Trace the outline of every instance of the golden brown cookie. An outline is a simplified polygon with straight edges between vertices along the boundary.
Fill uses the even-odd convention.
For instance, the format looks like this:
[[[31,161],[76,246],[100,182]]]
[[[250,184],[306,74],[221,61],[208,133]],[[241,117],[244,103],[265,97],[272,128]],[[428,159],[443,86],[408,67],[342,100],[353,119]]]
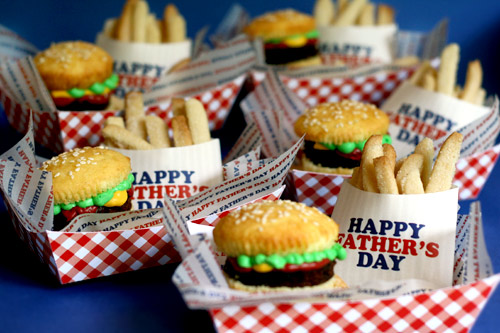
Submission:
[[[41,168],[43,170],[52,172],[52,182],[55,205],[72,203],[87,199],[109,190],[117,186],[128,177],[131,171],[130,159],[118,152],[101,147],[87,147],[80,149],[74,149],[59,155],[45,162]]]
[[[380,134],[386,134],[389,126],[389,118],[385,113],[373,105],[349,100],[343,100],[340,102],[328,103],[324,103],[311,108],[298,118],[295,124],[295,131],[297,135],[301,136],[305,134],[305,140],[319,142],[332,143],[337,145],[347,142],[356,142],[368,139],[371,135]]]
[[[305,287],[271,287],[262,285],[260,286],[245,285],[239,281],[229,277],[226,274],[226,279],[230,287],[234,289],[250,292],[285,292],[301,290],[308,289],[335,289],[348,288],[348,285],[337,275],[335,275],[324,283],[313,286]]]
[[[244,206],[240,209],[232,212],[220,220],[216,226],[213,233],[215,242],[220,250],[229,256],[237,256],[243,254],[250,256],[261,254],[269,255],[274,254],[285,255],[291,253],[304,253],[324,250],[331,247],[336,243],[338,236],[338,226],[333,220],[316,209],[297,202],[277,200],[279,201],[265,201]]]
[[[320,164],[315,164],[311,161],[304,155],[303,154],[301,161],[302,162],[301,167],[302,170],[320,173],[327,173],[343,175],[351,175],[353,170],[349,168],[337,167],[335,168],[325,167]]]
[[[68,90],[74,88],[86,89],[96,82],[103,82],[111,76],[113,65],[113,59],[108,53],[99,47],[93,44],[81,41],[71,41],[52,44],[49,48],[36,55],[34,61],[46,85],[49,90]]]
[[[299,12],[292,9],[286,9],[278,11],[266,13],[253,20],[249,25],[244,28],[244,32],[253,38],[261,38],[265,40],[273,38],[283,38],[292,35],[299,34],[303,34],[315,29],[315,21],[313,17]]]

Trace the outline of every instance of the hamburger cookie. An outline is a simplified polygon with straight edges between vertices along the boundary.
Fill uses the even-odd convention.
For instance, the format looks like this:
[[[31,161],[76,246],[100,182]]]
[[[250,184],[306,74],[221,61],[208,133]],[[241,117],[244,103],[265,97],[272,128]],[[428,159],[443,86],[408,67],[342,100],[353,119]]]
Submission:
[[[75,216],[85,213],[106,213],[124,211],[132,209],[131,201],[133,177],[131,173],[130,159],[118,152],[101,147],[87,147],[80,149],[75,149],[61,154],[43,163],[41,170],[52,172],[52,183],[54,199],[54,228],[59,231],[66,226]]]
[[[320,104],[307,110],[297,120],[294,128],[297,135],[301,136],[305,134],[305,145],[302,160],[302,168],[307,171],[344,174],[352,174],[352,169],[360,165],[361,155],[365,142],[370,136],[378,134],[383,135],[383,143],[392,143],[391,137],[387,134],[389,123],[389,118],[385,113],[373,105],[349,100],[344,100],[340,102]]]
[[[267,13],[254,19],[249,25],[244,28],[244,32],[252,39],[261,38],[264,44],[266,63],[271,64],[285,64],[298,61],[312,57],[316,57],[318,53],[317,45],[318,35],[314,18],[310,16],[291,9],[287,9],[274,12]]]
[[[47,49],[37,54],[34,59],[35,64],[51,95],[58,109],[75,111],[90,110],[104,110],[108,104],[110,95],[118,85],[119,79],[117,75],[113,73],[113,59],[106,51],[93,44],[80,41],[64,42],[53,44]]]
[[[248,291],[276,291],[297,288],[335,288],[346,287],[345,283],[333,273],[336,259],[343,260],[347,254],[345,250],[338,242],[338,226],[332,219],[315,209],[300,203],[280,200],[276,201],[266,201],[250,204],[228,214],[219,221],[213,232],[214,240],[219,250],[225,253],[227,257],[223,270],[231,287]]]

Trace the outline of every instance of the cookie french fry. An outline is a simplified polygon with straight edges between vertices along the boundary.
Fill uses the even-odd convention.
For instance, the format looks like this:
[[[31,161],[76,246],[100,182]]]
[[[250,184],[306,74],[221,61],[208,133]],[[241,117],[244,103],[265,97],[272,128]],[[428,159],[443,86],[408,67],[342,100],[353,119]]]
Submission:
[[[113,94],[110,97],[108,107],[107,105],[106,110],[122,110],[125,108],[124,99],[120,98]]]
[[[179,14],[176,6],[173,4],[169,4],[165,7],[164,12],[164,14],[162,24],[163,24],[162,39],[163,42],[170,42],[169,38],[169,34],[168,29],[169,31],[169,26],[168,21],[172,20],[172,18]]]
[[[127,149],[136,149],[147,150],[155,148],[146,141],[132,133],[126,129],[116,125],[108,125],[102,129],[102,134],[105,139],[110,141],[116,144],[117,146],[126,148]]]
[[[123,8],[122,13],[117,23],[116,29],[115,34],[116,32],[116,38],[121,41],[132,41],[132,18],[135,5],[137,2],[137,0],[127,0]]]
[[[156,148],[165,148],[170,147],[170,140],[169,140],[167,124],[159,116],[150,115],[145,117],[145,124],[148,138],[150,143]]]
[[[377,10],[377,25],[385,25],[394,23],[394,9],[390,6],[383,4],[379,4]]]
[[[425,193],[431,193],[449,190],[452,184],[453,178],[455,174],[455,166],[460,155],[460,150],[463,139],[462,134],[454,131],[446,140],[440,150],[430,175],[429,181],[425,189]]]
[[[437,92],[439,92],[448,95],[452,95],[456,84],[456,75],[458,66],[459,58],[459,48],[458,44],[450,44],[445,47],[441,54],[441,60],[437,80]]]
[[[207,114],[205,109],[203,105],[199,100],[193,98],[186,101],[185,105],[185,109],[191,135],[193,143],[196,144],[206,142],[211,140],[210,134]]]
[[[153,14],[149,14],[147,18],[146,33],[146,41],[150,43],[161,43],[161,31],[158,25],[155,17]]]
[[[408,81],[414,85],[418,85],[429,68],[432,68],[429,61],[427,60],[426,59],[421,65],[413,74]]]
[[[434,155],[434,148],[433,141],[428,138],[424,138],[416,147],[414,151],[417,154],[421,155],[423,158],[423,162],[421,174],[421,178],[424,188],[426,188],[430,177]]]
[[[462,92],[460,96],[461,99],[472,103],[476,103],[476,98],[478,93],[481,88],[483,74],[481,64],[479,60],[475,60],[470,62],[469,62],[467,70],[466,81]]]
[[[177,14],[167,21],[168,30],[167,31],[167,36],[168,42],[180,42],[185,40],[186,38],[186,24],[185,20],[183,16],[179,14]]]
[[[106,118],[104,122],[104,127],[108,126],[109,125],[115,125],[120,127],[125,128],[125,124],[123,119],[122,117],[118,117],[112,116],[107,118]]]
[[[374,168],[376,176],[378,192],[385,194],[398,194],[398,187],[394,175],[394,171],[393,164],[389,157],[385,156],[381,156],[373,159]]]
[[[431,91],[435,91],[436,85],[436,80],[434,76],[431,71],[427,71],[422,78],[421,83],[421,87],[424,89]]]
[[[132,41],[137,42],[146,42],[147,40],[146,38],[147,20],[149,9],[147,2],[143,0],[140,0],[135,4],[132,19]]]
[[[173,117],[171,125],[173,132],[173,140],[176,147],[188,146],[193,144],[190,131],[187,122],[186,117],[182,116]]]
[[[171,104],[172,103],[173,116],[186,116],[185,101],[183,98],[172,98]]]
[[[375,17],[374,19],[375,11],[375,6],[373,3],[369,2],[365,4],[365,5],[362,9],[360,14],[357,20],[357,24],[361,26],[371,26],[375,24]]]
[[[396,163],[394,169],[394,173],[396,176],[399,171],[402,165],[406,159],[407,158],[403,158],[401,159],[396,161]]]
[[[396,152],[393,146],[389,144],[383,144],[383,155],[387,157],[390,163],[391,171],[394,173],[396,162]]]
[[[398,58],[395,60],[393,62],[394,65],[406,67],[417,65],[420,61],[419,57],[415,56],[407,56],[399,58]]]
[[[484,105],[484,102],[486,98],[486,92],[482,87],[478,92],[475,100],[475,104],[480,105]]]
[[[360,168],[359,167],[355,167],[353,170],[352,176],[349,182],[350,182],[350,184],[362,190],[361,178]]]
[[[179,71],[186,67],[191,61],[191,59],[192,58],[188,57],[181,60],[175,64],[169,69],[168,73],[171,73]]]
[[[147,139],[147,134],[146,130],[145,117],[143,116],[136,116],[132,117],[127,117],[125,121],[126,125],[126,129],[132,133],[145,140]]]
[[[339,14],[333,25],[338,26],[350,26],[355,24],[356,20],[364,6],[367,2],[367,0],[353,0],[347,4],[345,9]]]
[[[360,165],[362,179],[363,189],[370,192],[378,192],[377,188],[376,177],[373,162],[374,159],[378,157],[383,155],[382,139],[382,135],[372,135],[367,141],[363,149],[363,152],[361,160],[361,167]]]
[[[326,26],[330,24],[333,20],[335,12],[335,6],[332,0],[316,0],[313,11],[313,15],[317,26]]]
[[[125,99],[125,118],[139,117],[143,117],[144,115],[144,107],[142,93],[134,91],[126,94]]]
[[[399,192],[399,193],[404,194],[415,194],[424,193],[424,190],[420,175],[423,165],[423,156],[419,154],[414,153],[407,157],[401,165],[396,175],[396,180]]]
[[[349,0],[337,0],[337,4],[338,12],[337,17],[344,12],[347,7],[349,3]],[[335,18],[334,19],[335,21]]]
[[[457,98],[459,98],[461,96],[462,92],[462,88],[458,85],[456,85],[454,91],[453,96]]]
[[[114,38],[115,37],[117,21],[116,19],[110,19],[106,21],[104,26],[103,28],[103,34],[110,38]]]

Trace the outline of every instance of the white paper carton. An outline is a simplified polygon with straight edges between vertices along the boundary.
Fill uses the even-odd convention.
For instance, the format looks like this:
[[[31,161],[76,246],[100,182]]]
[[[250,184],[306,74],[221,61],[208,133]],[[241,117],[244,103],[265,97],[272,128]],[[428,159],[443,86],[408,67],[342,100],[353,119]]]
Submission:
[[[373,193],[360,190],[345,181],[341,189],[332,217],[339,225],[339,242],[347,250],[347,259],[336,264],[335,271],[353,286],[359,286],[374,280],[396,281],[412,278],[429,281],[440,287],[451,286],[453,275],[454,245],[457,217],[458,188],[453,188],[447,191],[425,194],[397,195]]]
[[[116,91],[116,95],[123,95],[128,91],[140,89],[144,91],[149,89],[159,78],[167,73],[173,65],[184,59],[189,58],[191,54],[191,40],[189,39],[180,42],[155,44],[151,43],[127,42],[120,41],[110,38],[102,33],[98,33],[96,40],[96,44],[106,50],[114,58],[114,72],[120,76],[120,85]]]
[[[132,204],[134,209],[158,208],[163,206],[163,199],[165,194],[176,200],[184,199],[222,182],[223,176],[219,139],[213,139],[204,143],[182,147],[176,147],[148,150],[131,150],[112,148],[131,158],[131,165],[135,179],[133,187],[134,191]]]
[[[357,65],[371,63],[391,63],[395,55],[395,40],[397,29],[396,24],[390,24],[381,26],[324,26],[319,28],[319,49],[324,63],[334,63],[336,59],[348,64]]]

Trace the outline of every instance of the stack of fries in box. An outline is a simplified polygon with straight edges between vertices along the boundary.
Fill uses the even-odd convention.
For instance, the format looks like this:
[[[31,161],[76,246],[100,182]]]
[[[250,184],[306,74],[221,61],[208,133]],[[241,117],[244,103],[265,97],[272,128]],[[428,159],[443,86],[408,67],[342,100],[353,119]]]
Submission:
[[[394,23],[394,9],[390,6],[383,4],[378,4],[377,6],[372,2],[365,0],[338,0],[336,4],[331,0],[317,0],[314,7],[313,12],[314,17],[318,26],[326,26],[330,25],[337,26],[347,26],[358,25],[362,26],[385,25]]]

